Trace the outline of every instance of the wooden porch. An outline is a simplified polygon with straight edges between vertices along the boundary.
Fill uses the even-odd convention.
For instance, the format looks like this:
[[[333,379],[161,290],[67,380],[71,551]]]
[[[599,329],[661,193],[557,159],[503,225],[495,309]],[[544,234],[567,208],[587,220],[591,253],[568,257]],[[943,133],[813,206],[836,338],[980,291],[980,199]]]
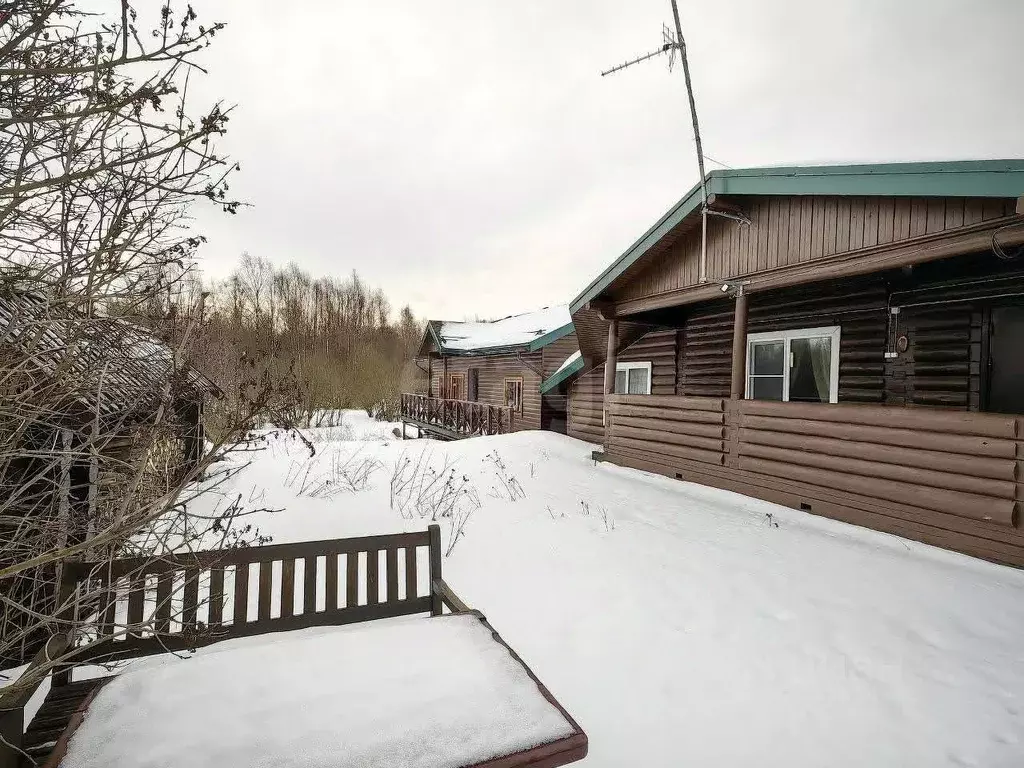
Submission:
[[[473,766],[560,766],[583,758],[587,752],[587,737],[571,717],[479,612],[463,603],[441,577],[441,531],[435,524],[428,531],[204,552],[156,558],[138,558],[66,565],[62,599],[69,631],[54,636],[24,673],[25,679],[40,677],[33,684],[15,685],[0,697],[0,737],[0,768],[61,765],[72,733],[88,716],[88,707],[99,689],[115,677],[73,680],[74,666],[111,662],[176,651],[190,651],[225,640],[313,627],[328,627],[417,614],[438,617],[445,613],[476,618],[536,686],[536,691],[571,725],[571,735],[513,753],[474,762]],[[34,675],[35,670],[48,671],[51,689],[31,722],[25,723],[26,706],[46,676]],[[339,695],[344,695],[345,680],[339,680]],[[342,753],[337,765],[348,765]]]
[[[401,396],[401,419],[403,423],[416,426],[420,432],[444,440],[456,440],[471,437],[504,434],[514,431],[514,408],[480,402],[434,397],[404,392]]]

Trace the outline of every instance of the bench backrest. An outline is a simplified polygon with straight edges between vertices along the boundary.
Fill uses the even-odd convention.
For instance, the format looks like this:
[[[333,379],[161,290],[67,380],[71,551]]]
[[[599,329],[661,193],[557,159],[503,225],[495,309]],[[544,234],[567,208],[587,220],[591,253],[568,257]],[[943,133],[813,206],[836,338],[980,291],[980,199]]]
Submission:
[[[61,604],[68,606],[68,616],[86,645],[75,661],[120,659],[170,651],[191,649],[227,639],[316,626],[330,626],[419,613],[441,613],[441,599],[430,586],[441,577],[440,527],[430,524],[428,531],[200,552],[177,555],[70,564],[63,580],[66,593]]]

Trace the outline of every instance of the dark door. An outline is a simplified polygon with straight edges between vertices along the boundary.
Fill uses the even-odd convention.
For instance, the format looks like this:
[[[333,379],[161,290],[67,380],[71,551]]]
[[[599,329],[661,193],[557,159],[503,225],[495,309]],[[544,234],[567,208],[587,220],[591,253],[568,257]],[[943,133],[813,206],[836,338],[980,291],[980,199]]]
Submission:
[[[1003,307],[991,309],[989,351],[989,374],[988,411],[1001,413],[1024,414],[1024,307]]]

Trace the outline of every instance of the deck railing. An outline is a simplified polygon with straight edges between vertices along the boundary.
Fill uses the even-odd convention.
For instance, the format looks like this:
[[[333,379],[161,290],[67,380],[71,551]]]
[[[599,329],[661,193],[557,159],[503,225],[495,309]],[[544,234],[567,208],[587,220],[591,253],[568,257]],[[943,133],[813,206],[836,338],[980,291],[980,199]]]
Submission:
[[[508,433],[514,430],[514,410],[510,407],[477,402],[430,397],[423,395],[407,393],[401,395],[401,416],[403,420],[425,427],[434,427],[458,437],[493,435]]]

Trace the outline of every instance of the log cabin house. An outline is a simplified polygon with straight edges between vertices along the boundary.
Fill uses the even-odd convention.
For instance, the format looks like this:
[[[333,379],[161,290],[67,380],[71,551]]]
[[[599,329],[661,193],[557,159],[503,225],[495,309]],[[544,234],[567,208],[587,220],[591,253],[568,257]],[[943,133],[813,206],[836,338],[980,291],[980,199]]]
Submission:
[[[603,445],[594,458],[729,490],[995,561],[1024,566],[1024,315],[1024,160],[715,170],[706,177],[706,217],[699,183],[575,298],[570,307],[582,355],[559,374],[559,385],[570,384],[569,435]]]
[[[90,531],[101,529],[124,497],[124,488],[137,485],[138,496],[158,497],[200,462],[204,449],[203,400],[223,393],[196,369],[176,365],[172,351],[149,330],[119,318],[88,317],[60,302],[35,294],[7,289],[0,291],[0,443],[0,521],[0,536],[12,536],[16,520],[32,521],[16,527],[26,547],[35,552],[83,541]],[[31,623],[22,610],[10,604],[0,607],[0,646],[0,669],[24,662],[46,637],[22,632],[22,624]],[[45,606],[54,597],[52,574],[30,571],[0,582],[3,593],[18,596],[23,605]],[[145,474],[135,478],[140,459],[151,445],[156,449],[147,457]],[[154,416],[162,403],[166,406],[161,424],[154,427]]]
[[[426,374],[427,392],[402,395],[402,419],[427,433],[446,439],[532,429],[542,429],[565,433],[567,428],[567,383],[549,387],[542,392],[541,385],[578,351],[575,330],[567,307],[563,305],[485,322],[428,321],[422,342],[416,356],[416,363]]]

